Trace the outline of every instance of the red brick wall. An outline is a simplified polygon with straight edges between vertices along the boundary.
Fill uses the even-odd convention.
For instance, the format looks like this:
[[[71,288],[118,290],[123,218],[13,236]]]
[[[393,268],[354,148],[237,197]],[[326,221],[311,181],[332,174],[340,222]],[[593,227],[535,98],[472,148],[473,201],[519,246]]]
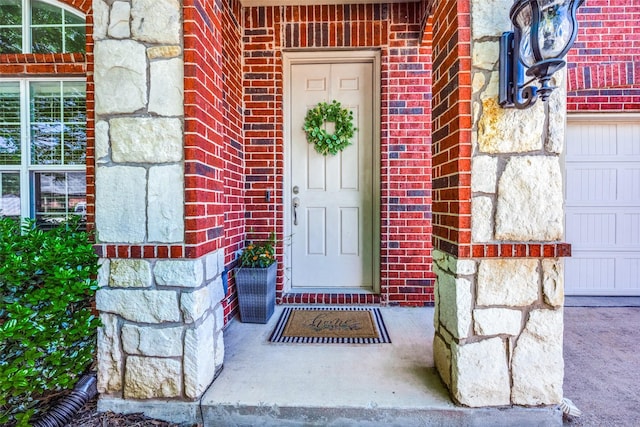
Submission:
[[[586,0],[585,4],[578,11],[579,33],[575,44],[568,56],[568,94],[567,107],[569,111],[640,111],[640,3],[636,0]]]
[[[434,247],[462,258],[470,256],[471,230],[471,118],[471,69],[470,46],[470,21],[469,2],[456,2],[453,8],[451,2],[438,2],[433,12],[433,100],[432,104],[433,124],[433,233]]]
[[[217,249],[224,249],[226,266],[232,266],[236,251],[244,246],[245,222],[244,155],[242,80],[242,15],[239,1],[207,2],[200,0],[191,0],[184,3],[185,101],[185,205],[186,257],[198,257]],[[232,280],[224,308],[226,320],[233,315],[238,306]]]
[[[244,111],[243,104],[242,65],[242,12],[240,2],[236,0],[224,1],[224,12],[222,16],[223,42],[222,52],[223,60],[222,71],[224,86],[223,100],[224,122],[224,185],[225,207],[224,215],[225,249],[225,265],[230,266],[234,260],[236,252],[244,247],[245,227],[244,135],[243,126],[243,117]],[[225,323],[232,316],[238,305],[236,292],[231,280],[228,296],[225,305]]]
[[[245,106],[247,225],[257,232],[257,237],[265,238],[274,227],[281,242],[283,234],[282,180],[283,176],[282,49],[316,47],[373,47],[381,49],[382,67],[381,98],[381,221],[381,296],[309,294],[281,298],[283,302],[360,303],[381,302],[385,304],[420,305],[433,301],[433,275],[431,269],[431,206],[430,103],[431,69],[430,28],[420,44],[423,6],[417,4],[268,7],[246,9],[244,14],[245,36],[244,70]],[[265,190],[276,191],[270,203],[265,201]],[[280,273],[279,297],[282,297],[283,269]],[[281,244],[277,250],[281,254],[283,249]]]
[[[185,113],[184,125],[185,163],[185,238],[187,257],[198,257],[224,246],[224,157],[224,122],[223,77],[222,34],[221,11],[216,2],[207,2],[200,0],[186,0],[184,4],[184,48],[185,72],[184,91]]]

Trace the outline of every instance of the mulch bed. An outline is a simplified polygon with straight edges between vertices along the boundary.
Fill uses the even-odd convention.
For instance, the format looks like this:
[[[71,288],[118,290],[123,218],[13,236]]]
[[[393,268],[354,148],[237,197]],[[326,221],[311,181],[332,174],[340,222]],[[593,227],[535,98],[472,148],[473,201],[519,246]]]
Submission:
[[[67,426],[80,427],[172,427],[180,427],[181,425],[168,422],[147,417],[141,414],[119,414],[111,412],[97,413],[97,397],[86,403]],[[192,427],[199,427],[197,424]]]

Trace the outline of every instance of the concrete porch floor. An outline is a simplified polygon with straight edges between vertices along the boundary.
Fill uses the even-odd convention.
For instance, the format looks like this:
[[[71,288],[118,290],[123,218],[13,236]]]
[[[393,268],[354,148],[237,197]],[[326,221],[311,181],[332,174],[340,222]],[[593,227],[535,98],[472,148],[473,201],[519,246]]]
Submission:
[[[301,425],[336,426],[416,426],[437,425],[441,426],[562,425],[561,412],[556,408],[505,408],[473,409],[456,407],[451,401],[435,370],[432,356],[433,324],[433,308],[380,308],[393,343],[370,345],[322,344],[271,344],[268,339],[283,309],[279,306],[267,325],[242,323],[236,319],[225,330],[225,368],[202,398],[200,412],[205,426],[297,426]]]

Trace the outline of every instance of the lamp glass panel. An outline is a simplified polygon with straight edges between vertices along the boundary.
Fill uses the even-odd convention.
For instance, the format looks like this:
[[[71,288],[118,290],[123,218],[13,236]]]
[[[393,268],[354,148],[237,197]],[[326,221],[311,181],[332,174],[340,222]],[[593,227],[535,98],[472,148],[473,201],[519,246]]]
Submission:
[[[543,60],[557,58],[561,57],[571,39],[573,29],[573,22],[569,15],[570,11],[569,8],[572,0],[539,0],[541,13],[538,31],[538,36],[540,51]]]
[[[529,3],[526,3],[520,10],[516,17],[515,24],[519,29],[520,33],[519,56],[524,65],[528,67],[532,66],[536,61],[531,42],[531,33],[533,17],[532,16],[532,9]]]

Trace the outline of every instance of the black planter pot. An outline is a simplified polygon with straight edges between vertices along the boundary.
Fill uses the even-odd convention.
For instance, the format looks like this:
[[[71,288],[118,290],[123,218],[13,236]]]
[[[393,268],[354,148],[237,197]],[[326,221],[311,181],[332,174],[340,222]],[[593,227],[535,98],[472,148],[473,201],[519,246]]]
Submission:
[[[274,311],[275,303],[275,288],[277,268],[277,263],[275,263],[266,268],[253,268],[241,267],[235,270],[235,278],[239,304],[241,321],[248,323],[267,323]]]

